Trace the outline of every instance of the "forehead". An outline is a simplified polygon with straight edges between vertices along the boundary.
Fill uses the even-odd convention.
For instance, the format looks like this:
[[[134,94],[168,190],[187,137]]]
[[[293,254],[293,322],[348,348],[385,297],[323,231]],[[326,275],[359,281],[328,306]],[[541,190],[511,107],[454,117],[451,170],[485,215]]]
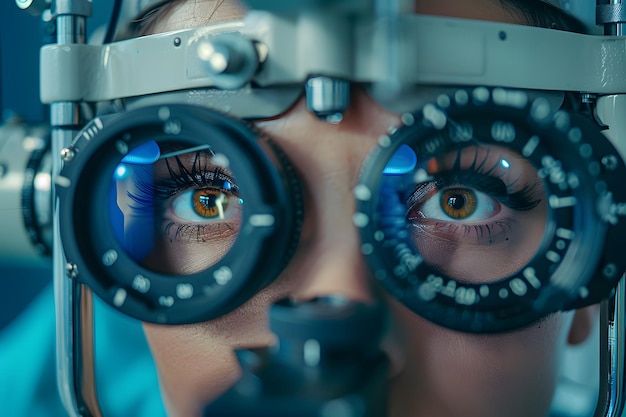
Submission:
[[[239,0],[179,0],[168,12],[158,16],[153,29],[156,32],[190,28],[207,24],[238,20],[244,17],[246,13],[246,8]],[[522,23],[519,18],[504,7],[501,0],[414,0],[414,12],[421,14],[432,15],[514,23]]]

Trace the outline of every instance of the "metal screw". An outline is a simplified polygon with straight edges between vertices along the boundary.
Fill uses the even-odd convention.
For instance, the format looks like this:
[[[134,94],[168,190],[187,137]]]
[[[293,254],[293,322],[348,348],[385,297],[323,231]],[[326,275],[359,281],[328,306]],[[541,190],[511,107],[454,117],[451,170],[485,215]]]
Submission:
[[[66,265],[66,270],[67,274],[69,277],[74,279],[78,277],[79,273],[78,271],[78,267],[76,264],[68,263]]]
[[[61,152],[61,157],[65,162],[69,162],[72,161],[75,156],[75,151],[71,148],[63,148]]]

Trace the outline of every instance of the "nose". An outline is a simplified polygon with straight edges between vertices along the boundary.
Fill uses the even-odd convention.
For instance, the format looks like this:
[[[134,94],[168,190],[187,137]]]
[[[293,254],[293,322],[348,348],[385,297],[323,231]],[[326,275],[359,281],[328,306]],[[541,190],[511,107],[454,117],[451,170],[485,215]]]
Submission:
[[[367,155],[376,144],[379,137],[398,122],[398,117],[383,110],[363,92],[356,91],[341,123],[335,125],[319,120],[306,109],[302,101],[279,119],[259,124],[260,128],[268,134],[285,152],[299,173],[303,184],[305,199],[305,218],[299,247],[292,261],[280,278],[292,297],[297,300],[307,300],[319,297],[340,295],[350,300],[368,303],[373,302],[374,292],[371,277],[360,250],[360,237],[352,219],[355,208],[353,190],[363,163]]]

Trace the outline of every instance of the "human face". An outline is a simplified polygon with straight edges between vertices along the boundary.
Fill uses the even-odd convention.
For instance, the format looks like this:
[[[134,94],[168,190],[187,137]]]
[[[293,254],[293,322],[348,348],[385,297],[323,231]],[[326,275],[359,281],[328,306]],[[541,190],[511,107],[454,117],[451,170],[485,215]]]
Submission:
[[[352,192],[364,159],[375,145],[380,135],[399,122],[398,115],[383,110],[362,91],[355,88],[350,105],[341,124],[333,125],[317,120],[301,101],[278,118],[257,122],[257,127],[273,139],[287,155],[300,174],[305,194],[305,220],[298,249],[291,262],[274,283],[261,291],[240,308],[221,318],[204,323],[181,326],[144,325],[145,332],[157,365],[165,403],[171,416],[199,416],[204,405],[224,392],[241,374],[232,349],[267,346],[275,340],[267,325],[267,309],[272,302],[287,296],[300,300],[339,294],[351,300],[370,303],[379,292],[361,255],[358,233],[352,222],[355,204]],[[382,344],[391,361],[389,377],[390,416],[488,417],[493,416],[529,417],[545,415],[552,397],[558,366],[558,357],[565,344],[585,339],[587,311],[554,314],[534,325],[511,333],[494,335],[465,334],[439,327],[415,315],[390,296],[386,300],[390,313],[390,326]],[[181,3],[157,24],[156,31],[164,31],[239,18],[241,11],[232,2],[198,1]],[[498,0],[449,0],[432,2],[416,1],[416,11],[420,13],[472,18],[516,23],[515,17],[503,9]]]

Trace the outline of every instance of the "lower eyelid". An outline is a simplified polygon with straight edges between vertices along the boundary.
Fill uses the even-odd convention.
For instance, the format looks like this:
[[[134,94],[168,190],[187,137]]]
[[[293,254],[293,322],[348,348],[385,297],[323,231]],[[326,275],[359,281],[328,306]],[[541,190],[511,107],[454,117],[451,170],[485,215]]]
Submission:
[[[237,235],[240,227],[240,223],[238,219],[237,221],[224,221],[200,224],[168,222],[162,228],[163,236],[171,242],[177,241],[188,242],[194,242],[201,243],[218,241],[228,239]]]
[[[412,232],[419,235],[426,234],[430,237],[461,244],[468,244],[491,245],[508,241],[514,227],[518,222],[511,218],[506,218],[499,220],[493,221],[487,224],[477,224],[453,222],[444,222],[437,220],[423,218],[417,223],[410,224]],[[415,238],[419,239],[425,236]]]

